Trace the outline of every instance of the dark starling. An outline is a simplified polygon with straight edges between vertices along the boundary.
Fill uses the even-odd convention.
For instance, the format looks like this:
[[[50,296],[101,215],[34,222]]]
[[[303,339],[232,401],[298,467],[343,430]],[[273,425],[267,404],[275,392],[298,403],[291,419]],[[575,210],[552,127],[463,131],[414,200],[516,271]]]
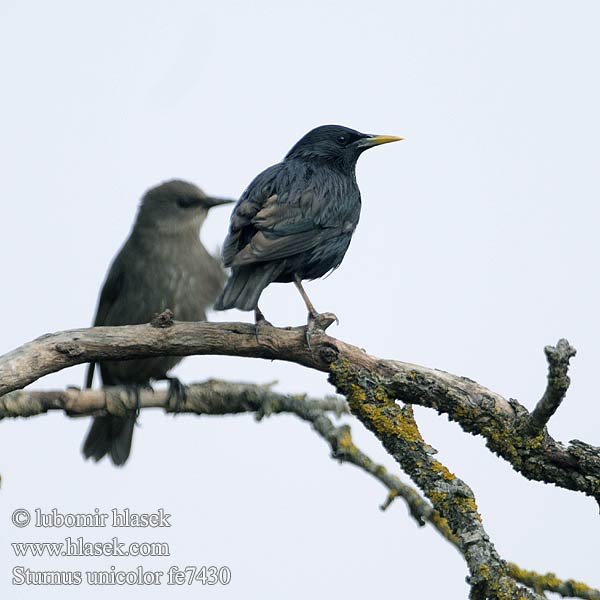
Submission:
[[[148,323],[157,314],[168,308],[172,310],[176,319],[183,321],[198,321],[206,319],[205,310],[210,307],[223,288],[226,276],[218,260],[207,251],[198,238],[200,229],[211,207],[232,202],[224,199],[209,197],[196,186],[185,181],[173,180],[148,190],[142,199],[135,223],[129,237],[111,265],[100,294],[94,326],[112,326]],[[83,447],[84,457],[99,460],[108,453],[115,465],[123,465],[130,453],[136,410],[125,417],[105,416],[94,418]],[[99,363],[103,386],[126,385],[139,392],[139,386],[148,386],[151,380],[170,380],[173,394],[181,384],[174,378],[169,378],[167,374],[184,357],[169,356],[119,361],[104,361]],[[87,372],[86,387],[91,387],[94,370],[93,362]]]
[[[243,193],[232,213],[229,230],[223,249],[223,262],[233,270],[223,292],[215,304],[215,309],[223,310],[235,307],[246,311],[254,309],[256,322],[264,320],[258,304],[261,293],[272,282],[294,282],[302,296],[309,312],[309,327],[318,321],[319,315],[303,289],[302,280],[319,278],[338,267],[344,258],[360,216],[361,198],[355,175],[356,162],[362,151],[377,145],[402,140],[398,137],[365,134],[339,125],[325,125],[312,130],[296,143],[281,162],[267,169],[257,176]]]

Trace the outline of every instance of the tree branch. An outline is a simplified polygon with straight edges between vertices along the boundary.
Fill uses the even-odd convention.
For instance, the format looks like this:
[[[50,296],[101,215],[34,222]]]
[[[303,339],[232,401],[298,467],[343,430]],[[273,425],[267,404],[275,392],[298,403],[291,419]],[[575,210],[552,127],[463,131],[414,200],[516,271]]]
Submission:
[[[142,389],[140,393],[140,409],[161,408],[169,413],[188,413],[202,415],[220,415],[254,412],[258,420],[273,414],[293,414],[309,424],[327,443],[331,449],[333,458],[345,463],[352,464],[374,477],[388,489],[388,498],[382,507],[384,511],[395,498],[403,498],[411,514],[419,526],[430,524],[447,540],[460,551],[458,538],[453,534],[447,521],[413,487],[406,484],[380,464],[376,463],[354,444],[349,426],[344,424],[335,426],[327,413],[333,413],[338,416],[348,413],[347,403],[342,398],[330,397],[319,400],[300,395],[289,395],[273,392],[271,383],[262,385],[210,380],[186,386],[186,401],[179,407],[170,405],[167,390]],[[0,419],[32,416],[58,410],[72,417],[111,415],[122,415],[123,411],[135,409],[138,405],[125,387],[108,387],[98,390],[70,388],[65,391],[36,391],[24,390],[14,391],[0,398]],[[562,581],[552,574],[543,575],[524,570],[512,563],[508,563],[508,576],[538,592],[551,591],[567,597],[600,600],[600,591],[573,580]]]
[[[538,593],[543,593],[544,591],[556,593],[564,597],[569,597],[580,598],[584,600],[600,600],[600,590],[592,588],[581,582],[573,580],[561,580],[553,573],[549,573],[542,575],[535,572],[522,569],[513,563],[509,563],[508,567],[510,575],[517,580],[531,588]]]
[[[97,389],[81,389],[73,387],[63,391],[46,391],[24,390],[13,391],[0,398],[0,419],[34,416],[55,410],[62,411],[71,417],[112,415],[122,416],[128,411],[149,408],[161,408],[170,413],[190,413],[202,415],[221,415],[254,412],[259,416],[264,413],[297,412],[299,405],[304,410],[314,410],[321,413],[332,412],[339,416],[349,412],[346,400],[333,396],[318,400],[300,396],[285,395],[272,391],[273,384],[256,384],[238,383],[216,380],[186,385],[186,400],[181,406],[170,405],[168,390],[139,389],[140,405],[124,385]]]
[[[539,401],[530,416],[527,427],[530,434],[535,435],[542,431],[561,403],[564,398],[570,384],[570,379],[567,374],[570,358],[576,355],[576,350],[564,339],[560,339],[556,347],[548,345],[544,349],[549,366],[547,387],[543,396]]]
[[[398,361],[378,359],[358,348],[326,335],[316,336],[311,351],[306,347],[303,327],[283,329],[264,326],[257,341],[253,325],[239,323],[175,322],[170,327],[162,328],[145,325],[80,329],[46,335],[0,357],[0,395],[21,388],[45,375],[83,362],[165,355],[215,354],[285,360],[329,373],[335,365],[349,364],[366,373],[393,397],[408,403],[432,408],[458,422],[466,432],[484,437],[489,448],[507,461],[526,478],[555,484],[560,487],[582,492],[600,501],[600,448],[574,439],[568,446],[556,441],[544,430],[532,436],[525,425],[530,422],[530,413],[517,400],[508,400],[471,380],[441,371]]]

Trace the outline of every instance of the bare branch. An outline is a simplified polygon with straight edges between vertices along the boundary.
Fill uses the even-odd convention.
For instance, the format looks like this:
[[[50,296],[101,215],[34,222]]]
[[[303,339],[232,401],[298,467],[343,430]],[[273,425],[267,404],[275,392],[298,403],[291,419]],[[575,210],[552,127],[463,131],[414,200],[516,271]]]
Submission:
[[[254,412],[258,415],[285,412],[296,412],[292,409],[300,400],[303,410],[327,411],[340,415],[349,412],[346,401],[341,398],[333,396],[322,399],[312,399],[305,396],[293,396],[277,393],[272,390],[273,384],[264,384],[234,383],[217,380],[209,380],[202,383],[197,383],[186,386],[186,398],[184,403],[176,407],[169,404],[168,390],[141,389],[139,396],[140,401],[139,408],[161,408],[170,413],[192,413],[202,415],[221,415]],[[134,410],[138,407],[137,400],[128,391],[126,387],[115,386],[98,389],[87,389],[69,388],[64,391],[46,391],[24,390],[13,391],[0,398],[0,419],[33,416],[55,410],[63,411],[69,416],[100,416],[110,414],[117,416],[123,416],[127,410]]]
[[[556,346],[546,346],[544,350],[548,361],[548,383],[544,394],[532,412],[528,421],[527,426],[529,433],[535,435],[543,429],[556,411],[564,398],[570,384],[570,379],[567,374],[570,358],[576,355],[576,350],[570,345],[566,339],[560,339]]]
[[[21,388],[46,374],[88,361],[164,355],[219,354],[286,360],[329,373],[334,365],[350,364],[364,371],[393,397],[400,398],[403,402],[432,408],[458,422],[465,431],[485,437],[489,448],[507,461],[527,478],[552,483],[564,488],[583,492],[600,500],[600,448],[575,440],[568,445],[555,441],[545,430],[531,436],[523,425],[529,421],[529,411],[515,400],[508,400],[471,380],[441,371],[403,362],[379,359],[358,348],[324,334],[316,337],[311,352],[306,345],[302,327],[284,329],[264,327],[257,341],[253,325],[238,323],[191,323],[175,322],[169,328],[159,328],[147,325],[82,329],[46,335],[0,357],[0,395]]]

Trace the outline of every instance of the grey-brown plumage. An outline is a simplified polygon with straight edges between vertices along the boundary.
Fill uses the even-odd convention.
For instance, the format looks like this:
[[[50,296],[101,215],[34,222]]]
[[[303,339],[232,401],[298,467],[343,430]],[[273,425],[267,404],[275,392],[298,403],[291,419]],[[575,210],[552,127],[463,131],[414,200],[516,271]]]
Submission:
[[[264,288],[273,282],[295,282],[309,310],[309,322],[319,316],[302,287],[301,280],[318,278],[340,266],[360,217],[361,198],[355,175],[355,166],[358,158],[363,151],[374,146],[403,139],[391,136],[374,136],[336,125],[325,125],[310,131],[292,148],[283,161],[267,169],[256,177],[242,195],[232,213],[228,235],[223,245],[223,263],[232,268],[232,273],[223,292],[214,306],[218,310],[233,308],[255,311],[257,322],[263,318],[258,308],[258,301]]]
[[[206,309],[210,307],[222,289],[225,279],[225,274],[219,261],[206,250],[199,239],[199,232],[210,208],[231,201],[207,196],[195,185],[184,181],[172,180],[153,188],[144,195],[130,236],[112,263],[100,294],[94,326],[112,326],[148,323],[154,315],[168,308],[173,311],[176,319],[183,321],[206,320]],[[129,456],[136,414],[134,411],[125,418],[110,416],[95,417],[82,448],[85,458],[91,457],[97,461],[108,453],[115,465],[123,465]],[[120,361],[106,361],[99,363],[103,385],[146,386],[153,380],[168,379],[167,374],[183,357],[168,356]],[[91,387],[95,364],[89,364],[85,387]]]

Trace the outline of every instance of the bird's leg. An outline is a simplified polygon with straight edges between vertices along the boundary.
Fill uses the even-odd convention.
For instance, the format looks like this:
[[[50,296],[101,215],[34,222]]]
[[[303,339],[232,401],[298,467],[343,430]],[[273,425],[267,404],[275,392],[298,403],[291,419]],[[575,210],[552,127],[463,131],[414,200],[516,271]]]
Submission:
[[[258,308],[258,304],[254,310],[255,324],[263,323],[266,324],[271,325],[269,321],[267,321],[259,307]]]
[[[304,301],[309,313],[309,319],[311,318],[316,320],[318,318],[319,314],[312,303],[302,285],[301,279],[295,274],[294,282],[296,286]]]
[[[272,324],[268,321],[267,321],[257,304],[254,310],[255,324],[255,334],[256,342],[260,344],[259,337],[259,333],[261,328],[267,327],[272,327]]]
[[[318,313],[308,296],[302,285],[302,281],[298,275],[295,275],[294,282],[305,303],[308,310],[308,319],[305,336],[309,350],[311,349],[310,339],[316,331],[324,332],[333,322],[340,323],[336,315],[332,313]]]
[[[159,379],[161,380],[169,382],[169,388],[167,394],[167,404],[174,413],[180,412],[184,405],[187,399],[187,388],[178,378],[165,375]]]

